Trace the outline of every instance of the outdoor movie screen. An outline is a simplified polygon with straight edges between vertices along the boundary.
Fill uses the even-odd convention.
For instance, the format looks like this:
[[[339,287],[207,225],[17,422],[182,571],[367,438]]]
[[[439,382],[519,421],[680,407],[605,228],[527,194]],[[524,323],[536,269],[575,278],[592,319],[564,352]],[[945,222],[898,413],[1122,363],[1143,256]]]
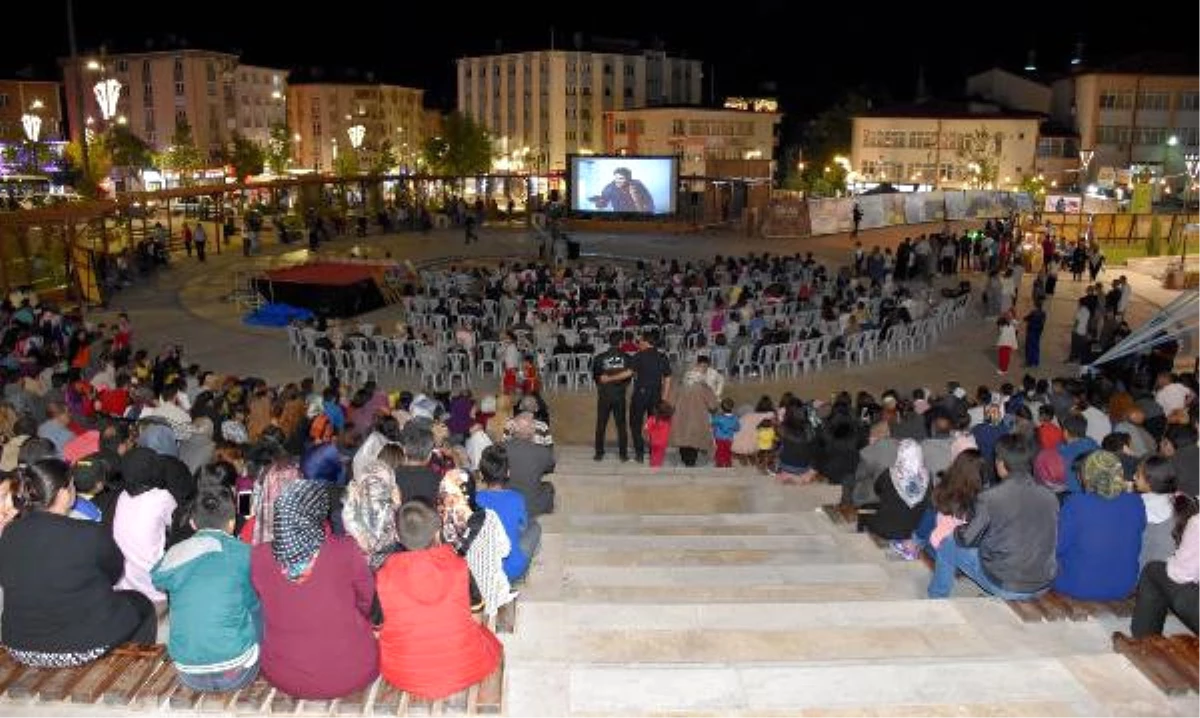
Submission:
[[[673,214],[676,210],[678,179],[678,159],[673,157],[584,156],[576,155],[570,157],[571,210],[578,212],[599,213],[627,213],[653,215]]]

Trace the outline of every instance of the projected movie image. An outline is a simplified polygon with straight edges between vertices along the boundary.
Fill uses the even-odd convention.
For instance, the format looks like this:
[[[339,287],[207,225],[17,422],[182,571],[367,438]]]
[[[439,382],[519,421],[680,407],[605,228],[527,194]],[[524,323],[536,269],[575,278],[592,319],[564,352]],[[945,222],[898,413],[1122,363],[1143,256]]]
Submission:
[[[657,215],[674,213],[676,206],[676,157],[611,157],[579,156],[571,158],[571,178],[572,210],[580,212],[609,213],[624,213]]]

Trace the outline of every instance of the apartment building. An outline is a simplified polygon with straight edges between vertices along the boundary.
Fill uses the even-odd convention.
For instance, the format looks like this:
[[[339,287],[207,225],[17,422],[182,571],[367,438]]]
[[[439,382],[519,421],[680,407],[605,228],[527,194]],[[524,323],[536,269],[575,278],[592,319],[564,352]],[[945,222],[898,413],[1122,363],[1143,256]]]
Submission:
[[[650,155],[676,155],[680,157],[680,175],[685,176],[710,177],[770,178],[774,171],[774,159],[779,141],[779,126],[783,116],[776,111],[756,111],[748,109],[684,107],[652,107],[604,112],[602,152],[609,154]]]
[[[298,167],[317,172],[333,172],[338,155],[343,152],[358,152],[361,168],[374,164],[385,143],[389,145],[401,171],[414,171],[429,125],[424,107],[424,90],[375,82],[370,75],[358,79],[332,80],[314,77],[295,80],[288,87],[288,124],[293,133],[293,153]],[[362,127],[360,146],[355,149],[353,128]]]
[[[460,58],[457,62],[457,109],[486,127],[494,139],[497,157],[511,156],[521,149],[531,171],[564,170],[568,153],[602,152],[605,139],[605,113],[633,108],[673,105],[697,105],[701,103],[703,72],[701,61],[669,56],[662,50],[638,51],[631,45],[610,45],[611,51],[582,50],[582,42],[576,42],[576,49],[535,51]]]
[[[886,182],[923,184],[945,189],[977,187],[981,188],[1012,189],[1019,185],[1023,176],[1035,172],[1040,123],[1044,115],[1033,112],[1006,111],[988,103],[931,101],[870,111],[853,118],[851,165],[858,181],[870,183]]]
[[[63,136],[63,110],[60,99],[61,85],[56,82],[15,79],[0,79],[0,142],[19,141],[26,139],[22,118],[25,114],[33,114],[41,119],[38,138],[43,141],[61,140]]]
[[[191,127],[193,140],[201,155],[215,163],[235,130],[265,144],[271,123],[285,117],[286,70],[241,65],[238,56],[222,52],[185,48],[134,53],[81,55],[79,63],[61,59],[71,138],[77,139],[83,126],[100,127],[104,121],[93,88],[101,80],[114,79],[120,83],[120,94],[112,121],[129,127],[131,131],[159,151],[169,146],[177,124],[185,122]]]
[[[1052,113],[1057,122],[1074,128],[1080,139],[1080,147],[1095,150],[1085,180],[1092,181],[1102,172],[1117,169],[1149,169],[1154,175],[1172,175],[1184,172],[1184,156],[1198,151],[1200,120],[1200,77],[1197,73],[1195,58],[1181,58],[1159,53],[1145,53],[1091,69],[1084,68],[1053,83]]]

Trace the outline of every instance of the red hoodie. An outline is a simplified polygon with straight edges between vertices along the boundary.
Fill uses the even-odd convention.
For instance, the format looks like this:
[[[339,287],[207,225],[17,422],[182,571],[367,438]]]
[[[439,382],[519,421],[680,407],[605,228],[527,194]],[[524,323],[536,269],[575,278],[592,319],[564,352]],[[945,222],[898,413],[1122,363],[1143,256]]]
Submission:
[[[390,556],[376,575],[376,589],[385,620],[379,635],[381,675],[393,685],[422,698],[434,700],[444,698],[479,682],[493,672],[500,662],[503,647],[491,631],[472,618],[469,603],[469,570],[465,561],[447,544],[430,549],[397,553]]]

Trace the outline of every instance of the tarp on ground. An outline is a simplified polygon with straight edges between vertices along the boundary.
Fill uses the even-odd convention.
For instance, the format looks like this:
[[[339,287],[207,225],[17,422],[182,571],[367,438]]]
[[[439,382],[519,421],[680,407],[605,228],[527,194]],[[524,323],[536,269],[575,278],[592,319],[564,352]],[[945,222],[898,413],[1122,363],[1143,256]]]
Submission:
[[[314,314],[310,310],[282,303],[268,303],[256,310],[247,314],[243,319],[244,323],[252,326],[283,327],[287,326],[294,321],[304,321],[314,318]]]

